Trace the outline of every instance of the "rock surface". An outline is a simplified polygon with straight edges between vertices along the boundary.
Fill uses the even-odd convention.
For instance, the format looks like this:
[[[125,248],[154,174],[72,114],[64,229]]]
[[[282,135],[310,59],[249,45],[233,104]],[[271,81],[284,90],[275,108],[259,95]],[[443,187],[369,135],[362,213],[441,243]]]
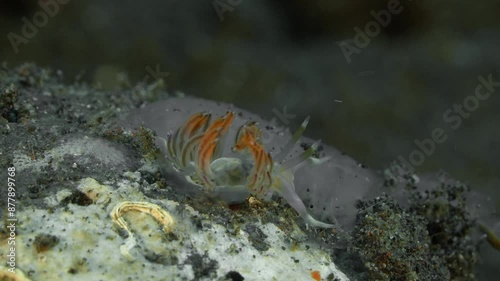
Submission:
[[[391,280],[404,276],[405,280],[417,280],[421,275],[436,279],[475,280],[474,268],[479,258],[479,233],[474,229],[477,217],[491,225],[485,208],[477,208],[475,204],[488,202],[483,199],[472,199],[469,187],[451,178],[442,176],[421,177],[404,171],[401,167],[390,167],[383,173],[364,168],[351,158],[326,145],[321,153],[334,155],[330,163],[319,169],[304,169],[296,181],[304,200],[312,203],[314,213],[341,222],[335,229],[309,229],[294,210],[282,200],[260,201],[252,197],[237,205],[204,196],[191,196],[178,191],[183,186],[171,186],[162,174],[161,153],[155,143],[155,134],[161,137],[165,130],[152,125],[129,128],[121,126],[124,116],[150,102],[168,103],[176,101],[156,83],[125,88],[114,91],[102,91],[80,82],[68,85],[61,84],[60,74],[28,64],[11,69],[4,65],[0,66],[0,166],[3,171],[15,166],[16,231],[10,233],[8,228],[0,229],[0,256],[5,257],[10,250],[8,240],[12,234],[16,237],[17,268],[30,280],[118,280],[137,279],[160,280],[257,280]],[[122,202],[145,202],[169,213],[175,221],[171,231],[165,232],[153,209],[129,210],[121,214],[135,239],[136,245],[129,249],[130,256],[123,254],[129,237],[126,231],[112,220],[111,211]],[[354,224],[352,230],[343,227],[344,220],[340,214],[346,214]],[[202,107],[215,111],[217,103],[205,102]],[[0,180],[7,183],[7,173],[1,172]],[[2,193],[2,209],[7,202],[6,193]],[[13,216],[2,211],[2,221]],[[285,139],[288,131],[284,130],[277,134]],[[329,199],[341,198],[329,207]],[[304,146],[313,140],[304,138]],[[367,183],[366,175],[375,180]]]

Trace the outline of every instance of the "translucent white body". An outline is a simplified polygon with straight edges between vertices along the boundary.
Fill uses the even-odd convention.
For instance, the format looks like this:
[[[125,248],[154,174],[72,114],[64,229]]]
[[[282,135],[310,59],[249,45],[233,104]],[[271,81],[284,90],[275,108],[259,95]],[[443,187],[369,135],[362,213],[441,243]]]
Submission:
[[[371,170],[364,168],[351,158],[332,147],[322,144],[320,153],[322,161],[316,158],[309,158],[297,167],[284,166],[289,169],[280,170],[279,166],[305,152],[302,146],[296,145],[289,149],[288,155],[280,155],[284,160],[277,159],[280,151],[284,150],[292,136],[288,128],[279,126],[277,122],[269,122],[256,115],[229,104],[194,98],[172,98],[149,105],[144,108],[133,113],[129,118],[128,123],[134,126],[141,125],[154,129],[160,137],[158,144],[163,147],[168,133],[174,131],[186,121],[189,117],[198,112],[212,113],[214,117],[223,116],[226,112],[231,111],[235,113],[231,124],[222,143],[219,157],[211,162],[210,167],[215,176],[214,179],[217,183],[211,193],[230,202],[243,202],[251,193],[246,187],[246,178],[250,172],[254,162],[251,156],[236,152],[232,150],[240,127],[251,122],[257,122],[262,131],[262,144],[271,154],[274,161],[273,176],[273,186],[268,194],[263,194],[259,197],[268,198],[274,192],[283,196],[306,221],[312,225],[323,226],[311,219],[313,215],[321,220],[338,221],[343,225],[350,225],[354,220],[356,212],[355,204],[356,200],[366,197],[370,192],[375,192],[381,184],[381,177]],[[205,188],[194,180],[191,174],[179,171],[170,166],[167,177],[183,190],[201,190]],[[315,142],[306,137],[302,137],[299,142],[311,145]],[[235,176],[229,178],[222,175],[229,172]],[[302,202],[307,202],[306,208]]]

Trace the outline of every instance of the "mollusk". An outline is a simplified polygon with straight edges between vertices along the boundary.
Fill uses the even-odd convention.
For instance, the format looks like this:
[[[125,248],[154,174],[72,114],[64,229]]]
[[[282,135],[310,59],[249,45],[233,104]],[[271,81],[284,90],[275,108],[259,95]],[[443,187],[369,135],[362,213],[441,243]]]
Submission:
[[[319,165],[326,161],[327,157],[320,159],[312,157],[319,144],[319,140],[299,155],[291,159],[285,161],[286,157],[300,138],[308,123],[309,118],[306,119],[285,146],[274,158],[266,149],[263,143],[262,131],[257,126],[256,122],[249,122],[241,126],[236,134],[234,145],[229,156],[223,156],[226,134],[234,118],[234,112],[230,111],[211,122],[211,114],[197,113],[188,118],[186,122],[174,131],[169,132],[166,139],[162,140],[170,164],[175,172],[184,175],[185,180],[211,194],[250,194],[262,198],[270,198],[274,191],[281,195],[299,214],[309,224],[316,227],[330,228],[334,225],[321,222],[313,218],[308,212],[304,204],[295,191],[294,180],[294,173],[304,164]]]

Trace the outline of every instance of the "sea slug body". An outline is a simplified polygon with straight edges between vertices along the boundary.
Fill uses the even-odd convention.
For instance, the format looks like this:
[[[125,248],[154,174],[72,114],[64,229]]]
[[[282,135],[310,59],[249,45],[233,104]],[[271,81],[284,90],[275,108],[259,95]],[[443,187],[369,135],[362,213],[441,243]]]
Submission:
[[[317,147],[319,142],[315,143],[299,155],[287,161],[283,161],[300,138],[308,123],[309,117],[304,121],[301,126],[285,146],[283,150],[274,159],[266,150],[262,142],[262,132],[255,122],[250,122],[240,127],[236,135],[236,141],[232,149],[234,157],[222,157],[221,152],[225,136],[232,123],[234,112],[228,112],[223,116],[219,117],[210,123],[211,114],[197,113],[188,118],[186,122],[174,131],[169,133],[167,138],[164,142],[164,146],[168,153],[168,158],[174,170],[185,175],[187,182],[200,186],[206,192],[216,192],[222,190],[227,190],[247,188],[252,195],[264,198],[269,197],[269,193],[276,192],[283,196],[307,223],[316,227],[333,227],[333,225],[321,222],[313,218],[308,212],[304,204],[295,191],[294,178],[294,172],[307,162],[311,164],[322,164],[326,159],[316,159],[312,157]]]
[[[355,205],[356,201],[369,196],[383,183],[383,178],[373,170],[367,169],[350,157],[330,146],[318,143],[309,138],[301,136],[308,122],[306,118],[294,135],[276,119],[270,122],[253,113],[230,104],[185,96],[187,97],[171,98],[146,105],[130,113],[124,123],[130,127],[145,126],[157,132],[157,144],[161,149],[167,161],[163,168],[166,181],[180,192],[191,194],[203,194],[221,198],[229,203],[242,203],[252,195],[269,200],[274,192],[282,196],[312,226],[329,227],[333,226],[320,221],[336,222],[341,226],[352,226],[357,212]]]

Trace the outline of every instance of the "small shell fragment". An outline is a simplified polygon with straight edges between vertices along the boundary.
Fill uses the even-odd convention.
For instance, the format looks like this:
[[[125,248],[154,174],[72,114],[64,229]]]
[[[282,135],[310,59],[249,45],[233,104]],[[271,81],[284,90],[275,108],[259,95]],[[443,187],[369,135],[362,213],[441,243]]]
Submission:
[[[125,212],[132,211],[137,211],[142,212],[148,214],[157,220],[163,227],[163,231],[167,233],[171,232],[175,223],[173,217],[166,211],[159,206],[148,202],[137,202],[125,201],[116,205],[111,212],[111,216],[113,220],[117,225],[126,230],[129,235],[124,244],[120,246],[120,250],[121,254],[131,260],[133,259],[129,251],[136,245],[135,239],[126,222],[122,216]]]

